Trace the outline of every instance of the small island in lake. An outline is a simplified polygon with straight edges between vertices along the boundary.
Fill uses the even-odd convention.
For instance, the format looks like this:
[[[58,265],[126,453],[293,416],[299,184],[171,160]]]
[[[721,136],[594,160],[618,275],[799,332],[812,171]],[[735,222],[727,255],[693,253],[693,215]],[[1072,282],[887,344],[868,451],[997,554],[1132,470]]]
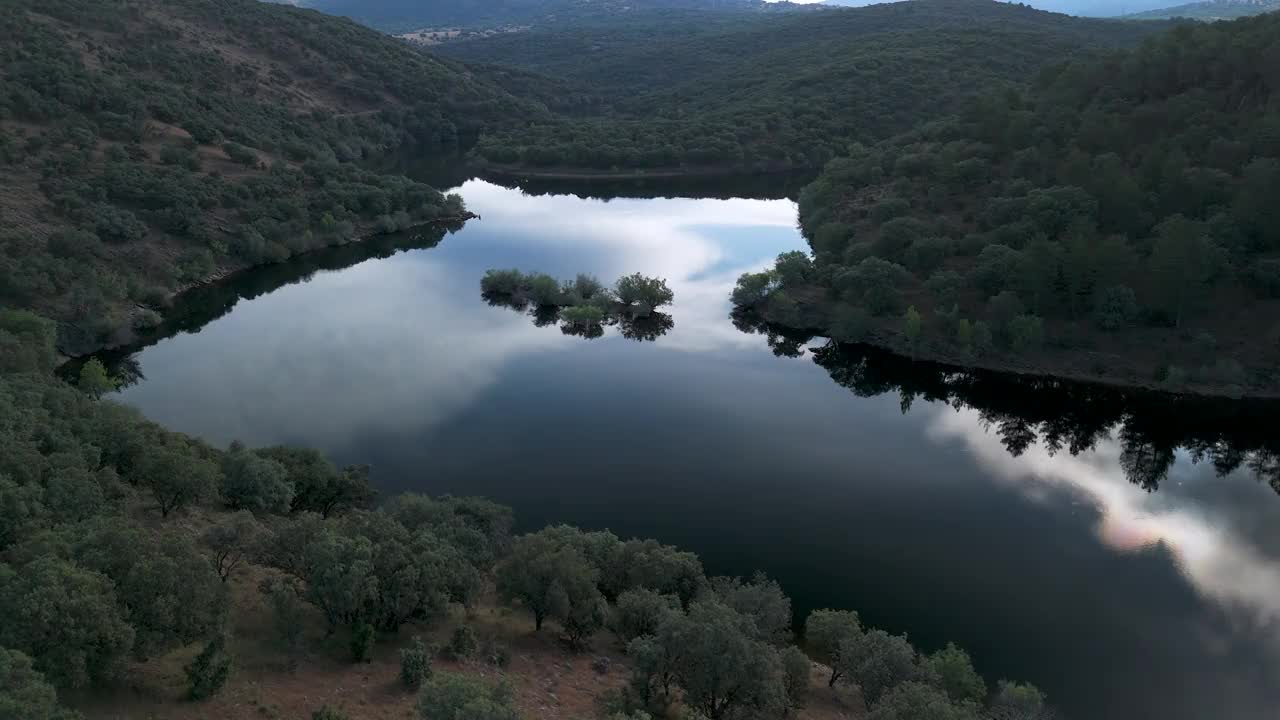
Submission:
[[[620,278],[610,289],[590,274],[580,274],[572,281],[564,283],[545,273],[524,273],[515,269],[490,269],[481,280],[482,297],[491,304],[529,312],[538,326],[559,323],[563,333],[592,339],[603,336],[605,325],[618,325],[623,336],[637,341],[654,340],[671,329],[674,324],[670,316],[655,310],[659,307],[671,304],[675,295],[663,279],[647,277],[637,273]]]

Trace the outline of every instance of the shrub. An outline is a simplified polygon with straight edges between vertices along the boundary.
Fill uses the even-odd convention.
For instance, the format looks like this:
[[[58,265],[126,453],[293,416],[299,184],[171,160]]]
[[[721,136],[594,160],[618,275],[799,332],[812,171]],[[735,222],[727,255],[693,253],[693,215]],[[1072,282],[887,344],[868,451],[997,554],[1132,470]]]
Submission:
[[[205,699],[217,693],[225,684],[230,674],[231,662],[229,655],[225,651],[224,640],[220,637],[210,641],[196,658],[184,668],[188,683],[188,694],[193,701]]]
[[[587,274],[578,274],[574,282],[569,285],[567,289],[583,300],[589,300],[604,290],[604,286],[598,279],[591,275]]]
[[[234,142],[228,142],[223,145],[224,151],[232,161],[245,166],[253,166],[257,164],[258,158],[256,154],[252,150],[245,146]]]
[[[423,685],[418,701],[419,717],[423,720],[519,720],[519,714],[515,706],[510,688],[504,684],[492,685],[479,678],[455,673],[438,673]]]
[[[601,324],[606,314],[598,307],[591,305],[579,305],[564,309],[560,314],[563,319],[571,325],[582,327],[597,325]]]
[[[611,661],[609,657],[605,656],[598,656],[592,660],[591,667],[594,672],[599,675],[607,675],[611,668]]]
[[[665,279],[650,278],[637,273],[617,280],[616,293],[620,301],[627,306],[639,305],[650,310],[671,303],[674,298],[673,292],[668,288]]]
[[[349,720],[349,716],[345,712],[340,709],[325,705],[318,710],[312,713],[312,720]]]
[[[505,668],[510,664],[511,658],[511,650],[507,645],[492,638],[487,638],[484,642],[480,651],[480,658],[486,663],[498,668]]]
[[[777,275],[770,271],[758,273],[745,273],[740,276],[731,297],[733,304],[744,307],[752,307],[768,298],[771,293],[778,288]]]
[[[350,648],[353,662],[370,662],[372,650],[376,640],[376,629],[367,622],[358,622],[352,629],[350,641]]]
[[[415,688],[430,677],[432,673],[430,651],[419,637],[414,637],[410,646],[400,651],[400,680],[406,687]]]
[[[513,295],[522,290],[526,283],[526,279],[520,271],[513,269],[508,270],[492,269],[487,271],[485,275],[481,280],[481,289],[484,294]]]
[[[469,625],[461,625],[455,629],[445,650],[446,656],[454,660],[463,660],[475,657],[479,648],[479,642],[475,632]]]
[[[1106,289],[1100,293],[1095,304],[1094,313],[1094,318],[1099,327],[1105,330],[1112,331],[1118,330],[1130,325],[1138,315],[1139,309],[1136,295],[1132,289],[1124,285],[1118,285]]]
[[[554,278],[545,274],[534,274],[526,278],[525,284],[530,300],[540,306],[548,307],[560,305],[564,297],[559,282]]]

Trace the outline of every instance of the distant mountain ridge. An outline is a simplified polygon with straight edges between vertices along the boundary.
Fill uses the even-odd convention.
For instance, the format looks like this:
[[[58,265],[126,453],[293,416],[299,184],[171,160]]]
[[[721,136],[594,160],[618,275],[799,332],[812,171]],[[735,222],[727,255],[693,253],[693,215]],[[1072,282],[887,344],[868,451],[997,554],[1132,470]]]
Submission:
[[[405,32],[426,28],[455,27],[470,28],[603,19],[623,14],[660,10],[689,10],[722,13],[758,13],[781,12],[802,7],[788,2],[765,2],[761,0],[454,0],[450,2],[427,2],[423,0],[295,0],[296,4],[331,14],[344,16],[386,32]]]
[[[1132,14],[1125,17],[1136,19],[1165,19],[1178,17],[1209,20],[1230,19],[1255,15],[1280,10],[1280,0],[1206,0],[1202,2],[1190,3],[1162,9]]]

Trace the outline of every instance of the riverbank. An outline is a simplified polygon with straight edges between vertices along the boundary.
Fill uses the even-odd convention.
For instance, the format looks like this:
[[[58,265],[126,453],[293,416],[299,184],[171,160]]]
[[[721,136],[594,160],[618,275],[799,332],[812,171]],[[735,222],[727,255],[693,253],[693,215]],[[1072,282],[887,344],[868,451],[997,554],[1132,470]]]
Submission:
[[[1166,328],[1133,328],[1103,337],[1073,337],[1073,341],[1094,347],[1068,347],[1055,332],[1059,327],[1046,328],[1047,341],[1039,347],[1016,352],[1006,348],[993,348],[981,355],[923,332],[913,343],[904,332],[904,318],[896,316],[868,319],[855,338],[847,335],[836,339],[883,349],[906,358],[950,366],[958,371],[979,370],[1102,385],[1117,388],[1231,399],[1280,399],[1280,385],[1254,379],[1275,370],[1264,364],[1243,365],[1226,370],[1219,366],[1184,368],[1162,360],[1192,341],[1172,336]],[[780,333],[793,337],[832,337],[842,335],[835,331],[834,306],[820,297],[826,294],[815,287],[795,295],[800,299],[793,308],[781,309],[767,301],[738,311],[740,324],[753,325],[758,331]],[[1230,378],[1214,377],[1214,373],[1233,374]]]
[[[669,180],[692,179],[706,180],[738,177],[749,174],[755,176],[777,176],[800,173],[816,173],[820,167],[774,166],[761,168],[732,166],[653,168],[639,168],[627,170],[599,170],[583,168],[533,168],[521,165],[509,165],[488,163],[481,159],[472,161],[473,166],[481,175],[518,180],[553,180],[590,182],[594,181],[607,182],[631,180]]]
[[[205,289],[234,284],[246,275],[271,267],[281,267],[344,249],[366,250],[355,255],[371,257],[388,249],[382,246],[374,247],[379,239],[402,239],[402,242],[391,242],[391,249],[420,242],[428,232],[439,233],[440,237],[431,238],[433,244],[446,234],[457,231],[468,221],[480,217],[469,211],[435,218],[392,233],[378,232],[371,223],[359,229],[360,235],[356,240],[320,246],[275,262],[249,263],[228,263],[221,265],[199,280],[179,285],[165,295],[163,306],[149,306],[135,305],[127,316],[127,322],[94,343],[86,343],[73,347],[58,347],[62,363],[102,352],[143,346],[147,339],[172,323],[171,313],[182,297]],[[328,267],[344,267],[359,259],[345,257],[336,263],[319,262],[321,266],[305,269],[303,274]],[[159,320],[143,323],[138,321],[147,315],[152,315]]]

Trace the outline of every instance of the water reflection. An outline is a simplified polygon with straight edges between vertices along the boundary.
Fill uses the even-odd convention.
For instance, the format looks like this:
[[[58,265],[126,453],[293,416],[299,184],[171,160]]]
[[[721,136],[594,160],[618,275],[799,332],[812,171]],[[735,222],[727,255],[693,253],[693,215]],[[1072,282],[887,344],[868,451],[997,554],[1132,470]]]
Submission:
[[[1278,404],[1270,401],[1227,400],[1131,390],[1031,376],[962,370],[953,367],[908,359],[868,346],[840,344],[823,338],[817,347],[809,347],[815,336],[769,325],[749,313],[738,311],[732,316],[736,327],[744,332],[762,334],[776,355],[795,358],[810,352],[815,363],[827,371],[833,380],[862,398],[897,392],[904,413],[918,400],[974,411],[984,431],[993,434],[1007,453],[1017,459],[1036,443],[1052,457],[1065,449],[1071,456],[1097,449],[1101,443],[1114,441],[1118,467],[1128,481],[1147,491],[1157,491],[1169,475],[1180,450],[1194,463],[1209,463],[1219,476],[1230,475],[1245,466],[1255,478],[1280,492],[1280,435],[1273,430]]]
[[[697,551],[718,575],[769,571],[789,590],[798,614],[823,606],[858,608],[869,623],[903,633],[930,650],[952,640],[970,649],[987,678],[1020,677],[1038,683],[1075,719],[1271,720],[1280,698],[1275,569],[1280,565],[1280,503],[1272,489],[1277,473],[1276,405],[1245,402],[1219,403],[956,370],[770,328],[730,312],[728,297],[738,273],[763,267],[780,252],[803,248],[791,201],[540,197],[474,180],[458,189],[481,219],[431,246],[349,257],[322,267],[282,266],[236,280],[242,287],[176,308],[171,332],[131,359],[136,383],[120,395],[154,419],[221,445],[237,437],[252,445],[295,443],[318,447],[342,464],[369,462],[379,491],[478,494],[512,505],[524,529],[560,521],[656,538]],[[667,318],[612,326],[591,342],[560,332],[557,314],[491,306],[475,295],[482,275],[492,267],[528,267],[567,278],[580,271],[611,278],[635,272],[665,278],[677,297]]]
[[[1034,377],[972,371],[908,359],[870,347],[835,343],[789,330],[769,326],[748,314],[736,313],[734,324],[745,332],[762,334],[776,355],[795,358],[807,355],[837,383],[861,398],[896,394],[903,414],[922,403],[929,420],[926,431],[936,443],[959,442],[989,475],[1032,502],[1056,507],[1066,501],[1095,511],[1094,534],[1102,544],[1121,554],[1164,554],[1192,588],[1228,618],[1228,628],[1201,621],[1199,626],[1183,628],[1191,641],[1224,658],[1251,646],[1263,648],[1259,669],[1280,663],[1280,527],[1276,523],[1276,498],[1256,492],[1268,487],[1280,494],[1280,438],[1274,430],[1279,408],[1275,402],[1226,400],[1134,391]],[[1258,708],[1244,704],[1239,716],[1254,717]]]
[[[674,329],[674,319],[669,314],[654,311],[644,315],[625,313],[605,316],[600,322],[573,323],[563,319],[559,308],[552,306],[539,306],[519,297],[504,294],[486,293],[482,291],[480,296],[489,306],[505,308],[528,316],[535,327],[545,327],[558,324],[563,334],[590,340],[604,337],[606,328],[616,328],[620,337],[639,342],[652,342]]]

